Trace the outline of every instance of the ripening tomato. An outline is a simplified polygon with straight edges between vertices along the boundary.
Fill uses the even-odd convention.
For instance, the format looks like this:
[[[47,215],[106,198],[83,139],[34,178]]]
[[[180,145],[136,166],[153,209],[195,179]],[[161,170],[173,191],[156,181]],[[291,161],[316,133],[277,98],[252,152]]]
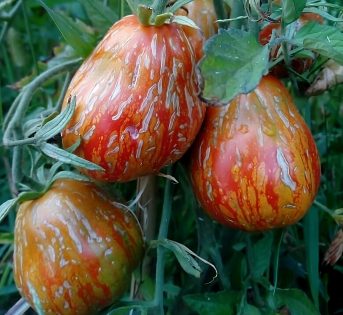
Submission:
[[[175,23],[165,24],[158,27],[141,25],[136,16],[128,16],[115,23],[93,52],[76,73],[69,87],[64,105],[65,108],[69,96],[76,96],[76,110],[71,120],[62,134],[64,147],[68,147],[81,138],[81,143],[75,153],[103,167],[105,172],[84,171],[89,175],[99,180],[116,181],[128,181],[141,176],[157,172],[164,166],[181,158],[196,136],[204,118],[205,106],[198,98],[199,89],[196,72],[196,62],[193,49],[182,28]]]
[[[205,39],[201,31],[198,29],[184,25],[181,26],[194,50],[195,58],[196,62],[199,62],[203,55],[203,48],[205,41]]]
[[[57,180],[48,192],[38,199],[22,203],[17,214],[15,230],[14,265],[14,276],[19,291],[39,314],[70,315],[81,314],[95,314],[101,309],[107,306],[120,297],[128,287],[132,271],[136,268],[142,258],[143,248],[142,232],[136,219],[130,211],[114,204],[97,189],[94,184],[70,180]]]
[[[202,32],[206,40],[207,39],[216,34],[218,30],[217,17],[214,5],[213,0],[195,0],[183,6],[185,9],[189,18],[192,19]]]
[[[263,77],[258,87],[250,93],[245,95],[240,95],[226,106],[220,107],[212,107],[207,110],[204,126],[194,144],[191,154],[190,170],[194,191],[203,208],[216,220],[225,225],[249,231],[264,230],[290,225],[301,219],[309,208],[317,192],[320,179],[320,162],[315,143],[310,131],[297,110],[288,91],[279,80],[271,76]]]
[[[205,40],[217,33],[218,29],[218,26],[216,22],[217,18],[213,2],[213,0],[195,0],[187,4],[177,11],[176,15],[183,15],[193,20],[195,24],[200,28],[196,29],[188,26],[182,26],[183,29],[194,50],[197,63],[203,55],[203,48]]]
[[[274,29],[277,37],[281,35],[281,23],[279,22],[277,23],[269,23],[260,31],[259,36],[259,42],[263,45],[269,44],[272,34]],[[293,32],[297,32],[300,29],[307,23],[313,21],[323,24],[323,19],[320,15],[312,13],[303,13],[299,19],[295,21],[292,27],[294,27]],[[298,73],[302,73],[310,68],[314,61],[312,58],[296,58],[291,61],[292,68]],[[271,71],[272,74],[279,77],[286,77],[288,74],[283,62],[274,67]],[[271,49],[270,58],[274,60],[281,54],[281,46],[276,46]]]

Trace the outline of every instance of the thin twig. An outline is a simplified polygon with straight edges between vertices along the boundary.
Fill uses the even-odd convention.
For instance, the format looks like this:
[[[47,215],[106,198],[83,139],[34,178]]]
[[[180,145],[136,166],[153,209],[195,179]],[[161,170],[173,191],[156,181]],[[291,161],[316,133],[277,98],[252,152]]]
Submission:
[[[22,297],[20,300],[16,302],[16,304],[11,307],[5,314],[6,315],[23,315],[30,307],[30,306]]]

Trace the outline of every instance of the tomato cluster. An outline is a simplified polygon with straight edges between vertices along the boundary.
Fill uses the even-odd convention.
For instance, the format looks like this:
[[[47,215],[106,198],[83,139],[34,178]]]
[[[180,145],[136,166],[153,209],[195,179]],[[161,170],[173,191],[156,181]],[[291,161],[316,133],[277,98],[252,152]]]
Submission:
[[[72,118],[62,134],[64,147],[69,147],[80,139],[81,143],[75,153],[103,167],[103,172],[81,170],[96,180],[122,182],[132,180],[144,175],[158,172],[162,167],[179,159],[190,146],[201,126],[205,112],[205,106],[198,97],[200,90],[195,66],[202,54],[203,37],[201,33],[174,23],[158,26],[143,26],[136,16],[128,16],[115,23],[90,56],[77,71],[69,87],[64,105],[68,106],[68,98],[76,96],[76,108]],[[131,212],[113,203],[94,184],[67,179],[56,181],[46,193],[37,199],[25,202],[20,205],[16,221],[15,233],[14,272],[17,287],[33,308],[40,314],[95,314],[118,299],[128,287],[132,271],[137,267],[142,258],[144,244],[140,226]]]
[[[128,16],[115,23],[90,56],[77,71],[68,89],[63,108],[67,106],[69,97],[76,97],[76,110],[62,134],[63,146],[67,148],[80,141],[76,154],[102,167],[103,171],[80,170],[95,180],[122,182],[133,180],[145,175],[157,173],[163,167],[180,159],[198,136],[190,153],[190,175],[195,193],[203,208],[216,220],[225,225],[249,231],[264,230],[292,224],[301,219],[311,205],[319,185],[320,169],[318,153],[312,135],[297,110],[287,90],[279,80],[271,76],[264,77],[257,88],[251,93],[239,96],[226,106],[207,109],[198,96],[200,90],[195,63],[201,58],[204,40],[216,32],[213,1],[195,1],[186,7],[188,16],[196,20],[203,32],[173,23],[156,26],[143,26],[136,16]],[[130,211],[111,202],[94,184],[72,180],[57,180],[43,197],[20,204],[16,222],[14,263],[16,283],[21,293],[40,314],[94,314],[119,298],[127,287],[131,273],[139,264],[143,254],[143,237],[138,223]],[[274,25],[261,33],[260,40],[263,45],[269,41],[269,31]],[[200,4],[204,7],[198,16],[192,10]]]

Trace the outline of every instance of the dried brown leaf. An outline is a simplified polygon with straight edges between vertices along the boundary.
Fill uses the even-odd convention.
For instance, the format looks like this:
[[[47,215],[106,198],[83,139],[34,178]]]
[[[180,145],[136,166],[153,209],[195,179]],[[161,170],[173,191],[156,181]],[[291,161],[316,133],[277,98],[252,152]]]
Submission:
[[[315,80],[309,88],[307,89],[306,94],[309,95],[317,95],[322,93],[332,87],[338,84],[343,83],[343,65],[341,65],[332,60],[329,60],[325,65],[325,66],[321,72],[320,72]]]
[[[334,239],[331,243],[328,249],[325,254],[324,261],[325,263],[329,265],[333,265],[339,260],[342,255],[343,251],[343,231],[340,229],[337,233]]]

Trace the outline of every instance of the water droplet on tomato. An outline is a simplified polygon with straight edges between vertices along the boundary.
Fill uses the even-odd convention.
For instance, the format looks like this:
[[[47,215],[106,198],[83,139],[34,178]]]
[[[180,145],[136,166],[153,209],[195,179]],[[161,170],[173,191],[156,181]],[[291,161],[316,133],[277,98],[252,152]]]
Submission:
[[[125,130],[128,132],[131,138],[131,139],[136,140],[138,139],[139,135],[138,129],[134,126],[128,126]]]

